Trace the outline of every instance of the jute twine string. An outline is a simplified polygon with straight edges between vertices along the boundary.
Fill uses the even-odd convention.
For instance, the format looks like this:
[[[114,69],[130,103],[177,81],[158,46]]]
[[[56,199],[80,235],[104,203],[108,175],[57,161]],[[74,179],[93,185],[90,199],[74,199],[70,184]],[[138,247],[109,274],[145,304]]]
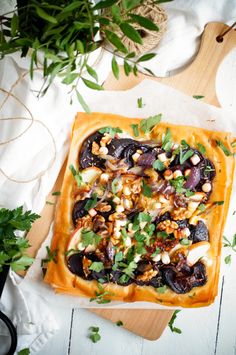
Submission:
[[[129,52],[134,52],[138,55],[142,54],[151,50],[158,45],[165,32],[167,28],[167,15],[164,9],[157,5],[153,4],[153,1],[145,1],[145,4],[132,11],[132,13],[145,17],[149,19],[159,27],[159,31],[153,31],[143,28],[141,28],[139,24],[133,23],[132,25],[140,34],[143,40],[143,44],[139,44],[134,42],[127,37],[121,32],[119,28],[115,31],[117,35],[121,38],[124,45],[125,45]]]
[[[53,135],[50,130],[42,121],[35,119],[32,113],[29,109],[19,98],[15,96],[12,92],[17,85],[22,81],[25,76],[29,74],[29,71],[26,71],[19,77],[11,87],[9,91],[8,91],[0,87],[0,91],[7,95],[5,97],[0,107],[0,112],[2,111],[3,107],[8,101],[10,96],[11,97],[16,100],[17,103],[25,108],[25,109],[29,114],[30,117],[8,117],[0,118],[0,122],[3,121],[7,121],[22,120],[30,122],[28,126],[20,133],[16,137],[0,142],[0,146],[6,145],[18,139],[28,132],[34,123],[41,125],[47,132],[52,142],[53,150],[53,156],[46,168],[42,170],[34,176],[28,179],[19,179],[9,176],[0,166],[0,172],[9,180],[16,183],[29,183],[42,177],[53,165],[56,159],[56,143]]]

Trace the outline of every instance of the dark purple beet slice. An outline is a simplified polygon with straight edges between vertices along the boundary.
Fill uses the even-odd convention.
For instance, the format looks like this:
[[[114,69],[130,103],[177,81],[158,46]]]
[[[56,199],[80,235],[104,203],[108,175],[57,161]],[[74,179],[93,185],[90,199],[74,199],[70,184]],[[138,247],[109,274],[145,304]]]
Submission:
[[[132,145],[138,146],[139,144],[139,142],[129,138],[121,138],[119,139],[112,139],[109,145],[107,145],[108,150],[108,154],[112,156],[116,159],[122,159],[123,157],[123,153],[127,146]]]
[[[76,225],[78,218],[80,218],[84,216],[88,213],[86,209],[84,208],[86,204],[86,203],[89,199],[87,197],[86,199],[77,201],[74,205],[72,213],[72,218],[74,226],[76,226]]]
[[[203,221],[198,221],[197,225],[193,227],[192,228],[190,238],[191,240],[192,238],[194,244],[195,243],[202,241],[208,241],[209,239],[209,233],[207,227]]]
[[[83,268],[82,260],[84,255],[83,253],[78,253],[71,255],[68,260],[68,267],[69,269],[72,273],[77,275],[81,277],[85,277],[84,273]]]
[[[92,166],[96,166],[100,168],[104,168],[104,160],[99,157],[96,155],[92,154],[92,143],[95,142],[99,144],[101,139],[104,135],[97,131],[84,140],[79,155],[79,167],[83,169]]]
[[[152,167],[153,163],[156,159],[156,157],[155,152],[151,152],[149,153],[145,153],[140,156],[137,162],[137,165],[147,167]]]

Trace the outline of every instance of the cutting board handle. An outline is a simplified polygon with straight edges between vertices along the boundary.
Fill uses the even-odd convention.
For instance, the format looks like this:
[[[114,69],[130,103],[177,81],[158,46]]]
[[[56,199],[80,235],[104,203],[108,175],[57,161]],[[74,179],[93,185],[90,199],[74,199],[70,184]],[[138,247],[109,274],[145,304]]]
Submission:
[[[236,45],[236,31],[234,30],[229,31],[221,43],[215,39],[227,29],[230,27],[222,23],[213,22],[206,25],[203,33],[200,47],[197,55],[193,62],[185,69],[177,74],[169,77],[161,78],[155,78],[140,73],[136,78],[134,75],[126,76],[122,68],[120,72],[120,79],[116,80],[111,72],[104,85],[104,88],[108,90],[127,90],[139,84],[144,79],[150,79],[158,81],[173,87],[191,96],[196,95],[201,95],[205,96],[204,101],[212,104],[216,106],[220,106],[216,96],[215,85],[215,80],[218,68],[224,58]]]

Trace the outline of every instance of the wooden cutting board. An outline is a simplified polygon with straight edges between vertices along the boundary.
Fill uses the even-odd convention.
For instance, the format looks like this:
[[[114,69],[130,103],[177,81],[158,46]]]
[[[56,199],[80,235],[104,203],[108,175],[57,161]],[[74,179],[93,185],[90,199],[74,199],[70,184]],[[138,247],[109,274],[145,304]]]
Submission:
[[[120,68],[120,78],[117,82],[112,73],[108,77],[104,84],[104,88],[108,90],[128,90],[135,86],[145,79],[150,79],[158,81],[171,86],[191,96],[196,95],[204,95],[203,101],[212,104],[216,106],[220,106],[216,96],[215,85],[215,81],[217,70],[223,59],[236,44],[236,31],[232,30],[224,37],[223,41],[219,42],[215,39],[229,27],[221,23],[209,23],[206,27],[202,37],[201,45],[197,56],[193,62],[184,70],[178,74],[167,78],[155,78],[140,74],[137,77],[132,75],[126,77],[122,68]],[[172,316],[173,310],[129,309],[91,309],[90,311],[104,318],[113,322],[120,320],[124,323],[123,328],[143,337],[150,340],[155,340],[160,337]],[[48,233],[51,222],[53,219],[55,206],[46,204],[41,214],[41,218],[35,222],[28,236],[31,246],[29,253],[34,256]],[[53,191],[59,191],[63,179],[65,163],[54,186]],[[52,197],[51,192],[47,199],[55,203],[58,197]]]

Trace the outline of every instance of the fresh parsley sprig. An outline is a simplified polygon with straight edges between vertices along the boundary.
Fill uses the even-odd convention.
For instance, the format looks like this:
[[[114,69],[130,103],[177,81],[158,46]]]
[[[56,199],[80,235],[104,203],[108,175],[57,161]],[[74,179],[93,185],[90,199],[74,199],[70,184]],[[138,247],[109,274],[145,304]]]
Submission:
[[[99,327],[96,327],[92,326],[88,329],[92,332],[89,335],[89,339],[94,343],[98,342],[101,338],[100,334],[99,333]]]
[[[0,208],[0,270],[1,272],[4,265],[9,265],[15,271],[24,270],[33,263],[34,259],[26,255],[25,254],[28,247],[30,246],[28,241],[25,236],[21,237],[17,235],[17,231],[28,232],[31,227],[33,222],[40,217],[40,216],[30,211],[23,212],[23,208],[22,206],[12,210],[4,208]]]
[[[90,302],[96,301],[96,303],[100,304],[104,304],[109,303],[112,301],[109,299],[103,297],[108,296],[114,296],[114,293],[112,292],[106,291],[102,284],[98,283],[98,289],[99,290],[95,291],[95,297],[90,298]]]
[[[177,317],[177,315],[180,311],[181,310],[176,310],[173,315],[171,319],[168,324],[169,327],[171,331],[177,333],[177,334],[181,334],[182,332],[182,330],[174,326],[174,323]]]
[[[236,235],[235,233],[232,239],[232,242],[227,239],[227,237],[223,236],[223,247],[225,247],[229,248],[234,252],[236,253]],[[231,264],[231,255],[227,255],[224,260],[226,264]]]
[[[76,171],[75,167],[71,164],[69,167],[69,168],[71,171],[71,172],[75,179],[78,186],[79,188],[83,182],[83,180],[81,172],[77,171]]]

